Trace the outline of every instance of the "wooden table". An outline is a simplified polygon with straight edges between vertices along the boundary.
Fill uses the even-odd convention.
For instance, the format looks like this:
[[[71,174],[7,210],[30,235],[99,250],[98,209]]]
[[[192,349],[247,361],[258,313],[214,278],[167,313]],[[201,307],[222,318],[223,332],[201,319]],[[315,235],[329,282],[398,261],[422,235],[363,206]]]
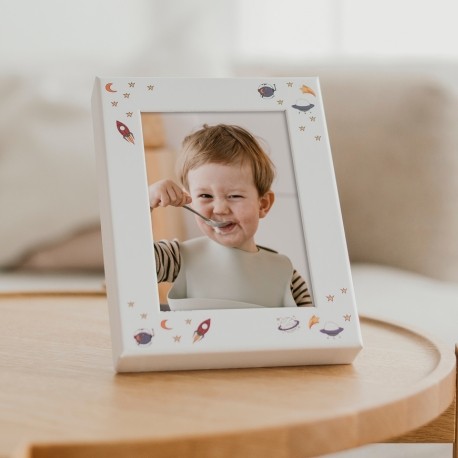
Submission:
[[[387,440],[407,433],[439,417],[433,424],[399,440],[455,442],[455,357],[453,349],[405,328],[370,319],[361,319],[365,348],[352,365],[130,374],[116,375],[112,369],[107,307],[105,296],[43,295],[38,296],[14,295],[0,297],[0,457],[104,457],[207,458],[308,457]],[[432,429],[435,436],[426,436]]]

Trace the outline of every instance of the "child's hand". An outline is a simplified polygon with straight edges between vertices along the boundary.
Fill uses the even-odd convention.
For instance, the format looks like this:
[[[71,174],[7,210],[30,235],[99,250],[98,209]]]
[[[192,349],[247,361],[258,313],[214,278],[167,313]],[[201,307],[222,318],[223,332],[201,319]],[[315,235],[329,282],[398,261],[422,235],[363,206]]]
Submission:
[[[190,203],[192,199],[187,192],[183,190],[180,186],[171,180],[165,179],[166,180],[161,180],[153,184],[149,187],[149,193],[150,207],[155,208],[159,206],[164,207],[171,205],[172,206],[179,207]]]

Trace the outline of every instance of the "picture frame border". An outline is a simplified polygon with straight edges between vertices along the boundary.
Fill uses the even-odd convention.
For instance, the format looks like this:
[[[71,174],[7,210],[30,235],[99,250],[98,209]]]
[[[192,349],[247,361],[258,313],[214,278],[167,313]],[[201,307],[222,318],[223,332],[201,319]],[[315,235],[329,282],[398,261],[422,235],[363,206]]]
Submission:
[[[92,104],[105,273],[111,332],[114,367],[117,372],[204,369],[351,363],[362,348],[362,340],[323,105],[318,77],[217,78],[97,77],[94,84]],[[143,112],[281,112],[285,114],[292,156],[314,303],[314,307],[221,310],[161,311],[158,296],[141,118]]]

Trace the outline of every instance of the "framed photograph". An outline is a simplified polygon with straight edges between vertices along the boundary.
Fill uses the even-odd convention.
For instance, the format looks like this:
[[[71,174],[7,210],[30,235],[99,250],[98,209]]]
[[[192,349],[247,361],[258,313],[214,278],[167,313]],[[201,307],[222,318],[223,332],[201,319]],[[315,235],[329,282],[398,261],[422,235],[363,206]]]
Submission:
[[[228,78],[96,78],[92,99],[105,272],[115,370],[119,372],[181,370],[351,363],[363,347],[333,165],[318,77]],[[207,222],[191,211],[197,211],[212,222]]]

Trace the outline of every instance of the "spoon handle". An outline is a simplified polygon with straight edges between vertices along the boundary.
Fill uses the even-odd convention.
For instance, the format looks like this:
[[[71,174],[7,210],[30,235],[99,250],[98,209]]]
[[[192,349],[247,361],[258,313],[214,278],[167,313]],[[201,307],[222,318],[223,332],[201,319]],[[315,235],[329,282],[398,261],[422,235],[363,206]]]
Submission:
[[[186,205],[183,205],[183,209],[184,208],[192,212],[200,217],[204,220],[207,221],[211,221],[211,220],[205,217],[198,212],[192,208]]]

